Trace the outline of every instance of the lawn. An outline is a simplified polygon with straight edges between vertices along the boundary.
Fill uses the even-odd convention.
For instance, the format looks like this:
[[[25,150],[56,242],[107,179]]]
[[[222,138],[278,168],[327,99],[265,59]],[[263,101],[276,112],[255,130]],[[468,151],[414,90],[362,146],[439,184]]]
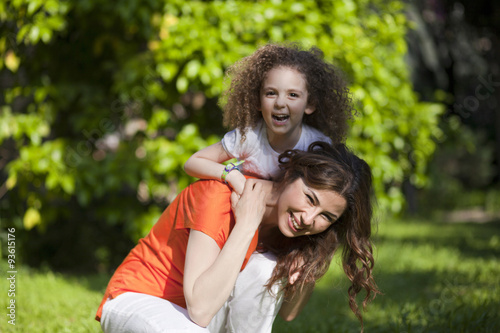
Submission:
[[[433,222],[415,219],[380,221],[374,239],[376,246],[376,279],[384,295],[377,297],[364,315],[366,332],[500,332],[500,221],[480,224],[474,223],[463,223],[457,224]],[[8,323],[8,294],[7,266],[4,260],[1,264],[4,277],[0,280],[0,287],[4,294],[0,299],[0,307],[4,313],[0,322],[0,332],[72,332],[99,332],[100,328],[93,318],[109,276],[90,276],[70,277],[48,271],[36,271],[18,266],[16,277],[16,326]],[[320,282],[309,303],[300,317],[289,324],[278,319],[275,323],[273,332],[359,332],[359,324],[347,305],[346,290],[348,286],[336,258],[329,272]]]

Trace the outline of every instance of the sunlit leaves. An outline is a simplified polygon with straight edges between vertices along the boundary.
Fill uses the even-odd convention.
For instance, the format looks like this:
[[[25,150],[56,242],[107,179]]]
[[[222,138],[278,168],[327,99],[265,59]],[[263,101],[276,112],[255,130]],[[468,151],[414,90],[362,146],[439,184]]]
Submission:
[[[19,31],[17,35],[17,41],[29,44],[35,44],[40,41],[47,43],[51,40],[53,32],[63,30],[66,24],[65,17],[70,7],[68,1],[44,0],[21,0],[12,2],[10,10],[18,10],[20,21],[24,23],[19,26]]]
[[[5,59],[5,65],[10,71],[15,72],[16,72],[19,66],[20,60],[15,54],[12,50],[10,50],[6,52]]]
[[[32,144],[36,146],[40,145],[42,138],[46,136],[50,133],[50,127],[46,120],[38,114],[35,113],[31,114],[13,114],[9,106],[4,106],[1,108],[0,119],[0,145],[5,138],[14,137],[19,143],[24,143],[27,138]]]
[[[40,214],[38,210],[34,208],[28,208],[24,216],[23,221],[24,228],[28,230],[32,229],[32,228],[41,223],[41,218]]]
[[[413,90],[405,61],[407,24],[401,1],[188,1],[174,0],[162,2],[135,0],[129,2],[16,0],[0,6],[0,19],[5,22],[0,39],[0,71],[9,77],[9,86],[3,90],[0,118],[0,143],[14,143],[16,155],[6,167],[6,188],[29,200],[21,204],[26,228],[50,223],[65,207],[50,208],[53,201],[73,201],[88,215],[88,207],[99,207],[91,212],[110,225],[123,224],[134,238],[147,231],[158,209],[151,208],[165,204],[193,179],[186,175],[182,167],[190,154],[220,139],[208,134],[223,132],[216,101],[224,87],[224,74],[228,67],[266,43],[292,41],[322,49],[326,60],[339,66],[347,75],[358,112],[351,128],[348,144],[372,166],[379,207],[398,213],[403,207],[402,183],[408,180],[420,187],[426,183],[426,165],[435,148],[434,138],[441,136],[436,122],[442,109],[439,105],[420,102]],[[127,201],[127,209],[121,208],[124,196]],[[40,213],[41,219],[37,219],[34,210]]]

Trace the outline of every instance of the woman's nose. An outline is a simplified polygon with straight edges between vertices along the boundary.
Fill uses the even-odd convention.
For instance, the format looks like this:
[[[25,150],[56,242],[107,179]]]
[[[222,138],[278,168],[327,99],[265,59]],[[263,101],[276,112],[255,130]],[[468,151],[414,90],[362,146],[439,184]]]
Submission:
[[[306,210],[302,215],[302,224],[306,226],[311,226],[314,222],[315,215],[315,211],[312,209],[308,210]]]

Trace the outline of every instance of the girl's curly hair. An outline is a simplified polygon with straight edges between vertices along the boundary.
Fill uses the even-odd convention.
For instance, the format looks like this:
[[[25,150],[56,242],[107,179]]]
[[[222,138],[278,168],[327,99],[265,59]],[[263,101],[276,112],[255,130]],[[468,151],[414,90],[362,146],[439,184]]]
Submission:
[[[243,141],[245,137],[246,129],[253,127],[263,118],[260,110],[260,91],[268,72],[272,69],[278,67],[287,67],[295,69],[305,76],[308,95],[308,103],[316,109],[311,115],[304,115],[303,122],[319,130],[332,139],[333,143],[344,142],[348,128],[348,120],[352,117],[353,109],[351,95],[342,73],[339,69],[323,60],[323,52],[315,46],[306,51],[296,43],[279,45],[275,44],[269,44],[260,48],[253,54],[239,61],[229,68],[226,74],[226,80],[230,80],[230,86],[222,93],[219,103],[224,112],[224,126],[241,131]]]
[[[349,151],[343,143],[331,146],[323,142],[312,143],[307,152],[296,150],[289,150],[280,155],[280,166],[283,171],[277,180],[279,189],[299,178],[311,188],[336,192],[346,200],[346,207],[341,217],[324,232],[310,236],[288,238],[280,234],[264,242],[263,247],[277,256],[277,264],[267,285],[269,291],[273,283],[284,282],[283,287],[285,296],[290,296],[307,283],[314,282],[326,273],[334,254],[338,248],[342,247],[342,262],[345,273],[351,282],[348,292],[350,307],[360,321],[363,329],[362,316],[356,301],[357,294],[363,289],[367,292],[363,302],[363,309],[374,296],[380,293],[372,275],[374,263],[373,251],[370,239],[371,231],[372,206],[371,204],[372,180],[370,168],[367,163]],[[289,276],[297,271],[301,272],[295,284],[287,283]],[[297,268],[297,263],[303,264]]]

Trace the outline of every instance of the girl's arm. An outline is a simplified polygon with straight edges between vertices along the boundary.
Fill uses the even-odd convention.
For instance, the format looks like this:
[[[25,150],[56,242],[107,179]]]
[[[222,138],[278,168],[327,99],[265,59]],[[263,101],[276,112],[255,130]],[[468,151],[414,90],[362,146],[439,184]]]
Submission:
[[[307,303],[314,289],[315,283],[311,282],[305,284],[303,288],[295,293],[289,300],[285,298],[280,309],[279,314],[284,321],[291,321],[297,317],[300,313]]]
[[[266,195],[262,187],[256,180],[247,180],[242,196],[239,200],[231,196],[236,224],[221,251],[214,239],[199,231],[191,230],[187,248],[184,275],[184,293],[188,312],[192,321],[201,326],[206,327],[228,298],[233,288],[251,242],[264,214]]]
[[[192,155],[184,165],[184,169],[188,175],[202,179],[211,179],[220,180],[225,167],[222,163],[232,158],[230,157],[223,147],[221,142],[218,142],[199,151]],[[235,169],[226,176],[226,182],[236,191],[238,195],[242,194],[246,179],[239,170]]]

